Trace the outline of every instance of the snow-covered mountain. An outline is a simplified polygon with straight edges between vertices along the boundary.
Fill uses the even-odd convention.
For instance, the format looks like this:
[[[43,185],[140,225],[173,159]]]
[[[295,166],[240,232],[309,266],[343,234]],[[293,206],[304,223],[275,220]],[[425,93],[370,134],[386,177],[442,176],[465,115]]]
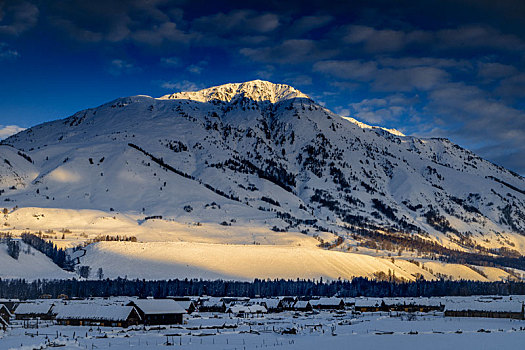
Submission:
[[[68,118],[38,125],[7,138],[0,147],[0,197],[6,207],[31,208],[89,209],[133,217],[141,225],[146,217],[156,216],[167,222],[215,224],[229,230],[245,230],[245,243],[255,242],[249,228],[262,227],[278,232],[303,233],[320,241],[325,248],[347,251],[359,246],[372,254],[376,250],[400,251],[414,249],[430,254],[450,254],[445,248],[491,256],[517,257],[525,252],[525,178],[485,160],[445,139],[422,139],[404,135],[398,131],[369,126],[351,118],[344,118],[326,109],[301,92],[289,86],[256,80],[244,83],[223,85],[195,92],[181,92],[160,97],[136,96],[121,98],[96,108],[81,111]],[[240,232],[236,239],[244,241]]]

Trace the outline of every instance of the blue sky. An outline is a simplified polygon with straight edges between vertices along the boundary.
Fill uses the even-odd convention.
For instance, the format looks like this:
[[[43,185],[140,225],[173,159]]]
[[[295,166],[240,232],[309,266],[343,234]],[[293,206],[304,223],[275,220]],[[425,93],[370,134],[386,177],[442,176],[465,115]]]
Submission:
[[[17,1],[0,1],[0,139],[18,130],[43,122],[69,116],[79,110],[99,105],[118,97],[139,94],[158,96],[181,90],[192,90],[225,83],[261,79],[293,85],[339,114],[351,116],[366,123],[399,129],[407,134],[426,137],[446,137],[492,161],[525,175],[525,3],[521,1],[462,0],[458,1],[260,1],[224,2],[151,0],[147,1],[75,1],[67,0]]]

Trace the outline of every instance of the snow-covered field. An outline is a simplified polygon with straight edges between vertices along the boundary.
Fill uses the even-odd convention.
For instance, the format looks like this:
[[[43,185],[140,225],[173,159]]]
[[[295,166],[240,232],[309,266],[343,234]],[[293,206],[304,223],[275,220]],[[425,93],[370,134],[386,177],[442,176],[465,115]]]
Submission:
[[[372,313],[357,315],[350,311],[338,312],[323,311],[319,313],[298,313],[286,312],[254,318],[237,318],[222,314],[204,313],[186,317],[186,324],[179,326],[112,328],[60,326],[40,321],[39,328],[23,329],[21,321],[17,321],[6,333],[0,333],[0,349],[43,349],[58,345],[65,349],[164,349],[168,348],[191,349],[330,349],[486,349],[521,349],[525,341],[525,321],[505,319],[463,318],[443,317],[442,313],[409,316],[403,313]],[[294,328],[298,334],[282,334]]]
[[[371,278],[380,272],[408,280],[415,280],[419,275],[430,281],[444,275],[454,280],[502,281],[513,277],[500,268],[477,266],[473,269],[467,265],[449,264],[422,258],[415,252],[406,251],[400,256],[387,257],[385,252],[359,247],[359,250],[326,250],[318,247],[319,241],[311,236],[296,232],[276,232],[255,223],[238,222],[231,226],[208,223],[199,224],[162,220],[141,221],[138,216],[119,214],[110,215],[97,210],[64,210],[37,208],[23,208],[9,214],[9,231],[15,238],[23,232],[40,232],[60,248],[71,248],[99,235],[135,236],[138,242],[100,242],[89,245],[83,250],[72,254],[78,258],[78,265],[90,266],[92,273],[89,278],[97,278],[95,271],[102,267],[106,278],[126,277],[152,280],[191,278],[249,280],[256,278],[317,279],[334,280],[340,278],[349,280],[359,276]],[[6,244],[0,244],[0,278],[51,279],[65,279],[79,276],[60,269],[46,256],[22,243],[20,257],[16,260],[7,255]],[[329,241],[334,235],[327,232],[318,232],[319,238]],[[516,275],[523,275],[523,271],[515,270]],[[418,265],[407,260],[417,261]]]
[[[86,247],[86,255],[81,258],[81,264],[90,266],[93,271],[97,271],[99,267],[103,268],[105,276],[109,278],[126,277],[154,280],[158,279],[189,278],[249,280],[256,278],[272,278],[293,279],[297,278],[335,280],[340,278],[349,280],[358,276],[374,278],[374,274],[380,271],[387,273],[391,271],[396,277],[414,281],[418,274],[424,276],[428,280],[436,279],[438,273],[449,276],[453,279],[488,281],[498,281],[508,279],[508,273],[498,268],[477,267],[481,270],[485,270],[486,277],[465,265],[455,264],[448,264],[432,261],[423,261],[419,266],[406,260],[395,258],[385,258],[350,252],[330,251],[311,246],[291,245],[217,244],[190,242],[153,242],[143,243],[121,242],[100,242]]]

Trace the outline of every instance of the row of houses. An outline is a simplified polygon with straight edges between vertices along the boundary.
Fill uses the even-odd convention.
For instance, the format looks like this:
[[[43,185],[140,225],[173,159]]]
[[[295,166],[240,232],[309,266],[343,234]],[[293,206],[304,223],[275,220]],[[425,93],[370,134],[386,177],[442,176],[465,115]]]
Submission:
[[[430,298],[356,298],[354,302],[354,310],[358,312],[392,312],[390,311],[399,312],[424,312],[426,313],[436,311],[443,311],[445,306],[441,300]]]
[[[446,303],[444,315],[450,317],[474,317],[497,318],[504,318],[517,319],[521,320],[525,319],[525,308],[522,301],[514,299],[511,297],[482,297],[475,300],[453,298]]]
[[[271,298],[221,298],[205,297],[201,298],[173,297],[164,299],[142,299],[130,298],[119,301],[105,301],[99,298],[97,302],[90,300],[78,300],[72,301],[47,299],[28,302],[20,302],[13,304],[1,304],[8,313],[6,323],[13,316],[19,320],[39,319],[44,320],[56,320],[59,324],[72,325],[82,325],[91,324],[121,326],[127,326],[137,324],[153,325],[158,324],[175,324],[183,322],[183,314],[197,311],[202,312],[215,312],[228,313],[238,316],[244,316],[264,314],[270,312],[279,312],[287,310],[296,311],[305,311],[335,309],[345,309],[345,304],[342,298],[322,298],[303,301],[293,297]],[[5,306],[10,305],[11,310]]]
[[[103,302],[90,300],[80,301],[42,300],[31,302],[21,303],[12,311],[16,320],[24,320],[38,319],[43,320],[53,320],[62,325],[74,325],[78,326],[89,325],[120,327],[126,327],[139,324],[152,325],[183,324],[183,315],[188,312],[176,301],[169,299],[137,299],[125,303],[111,302]],[[7,309],[4,304],[0,310]],[[7,317],[11,318],[12,314]]]
[[[199,298],[183,297],[174,297],[167,299],[138,299],[134,298],[81,300],[74,301],[54,300],[39,300],[30,302],[4,303],[0,300],[0,329],[5,329],[13,317],[19,320],[39,319],[44,320],[54,320],[61,325],[91,325],[125,327],[141,324],[148,325],[177,324],[183,323],[184,314],[195,312],[224,312],[240,317],[258,316],[269,312],[292,311],[337,310],[349,309],[356,312],[442,312],[449,317],[483,317],[525,319],[525,310],[523,301],[512,297],[486,297],[468,298],[458,297],[436,298],[354,298],[344,299],[335,297],[331,298],[319,298],[307,300],[298,300],[292,297],[272,298],[225,298],[203,297]]]

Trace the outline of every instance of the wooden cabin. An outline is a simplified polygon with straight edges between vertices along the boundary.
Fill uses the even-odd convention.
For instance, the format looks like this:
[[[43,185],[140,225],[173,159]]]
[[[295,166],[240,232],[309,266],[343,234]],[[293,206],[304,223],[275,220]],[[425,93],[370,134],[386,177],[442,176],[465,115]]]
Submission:
[[[255,299],[250,299],[249,304],[254,305],[260,305],[264,306],[267,310],[269,312],[273,313],[278,312],[282,312],[283,310],[283,305],[281,300],[280,299],[272,298],[253,298]]]
[[[216,298],[210,298],[207,300],[202,300],[199,306],[199,312],[210,312],[225,313],[227,308],[226,304],[222,299]]]
[[[36,302],[20,303],[14,311],[15,317],[18,320],[38,319],[45,320],[50,320],[54,318],[54,315],[52,311],[54,303],[49,301],[34,301]]]
[[[407,312],[411,313],[416,312],[421,312],[425,313],[444,310],[444,305],[439,301],[435,299],[429,298],[386,298],[384,299],[387,306],[390,311]]]
[[[372,312],[389,311],[389,309],[385,302],[380,298],[356,298],[354,306],[355,311],[360,312]]]
[[[496,318],[505,318],[523,320],[525,319],[525,309],[522,302],[508,298],[501,300],[469,300],[459,301],[455,300],[446,302],[444,315],[447,317],[473,317]]]
[[[283,310],[292,310],[294,309],[294,305],[297,301],[298,300],[297,297],[289,296],[281,296],[283,297],[279,297]]]
[[[226,312],[237,317],[247,318],[249,317],[260,316],[267,313],[269,311],[262,305],[255,304],[251,305],[245,305],[238,304],[228,307]]]
[[[403,312],[407,312],[411,313],[416,312],[422,312],[443,311],[444,305],[438,300],[430,298],[410,298],[400,297],[370,298],[362,297],[355,299],[354,310],[360,312],[386,312],[390,311]]]
[[[82,326],[126,327],[134,325],[138,325],[141,321],[141,317],[137,311],[133,306],[109,305],[99,305],[88,303],[73,303],[65,305],[59,305],[55,308],[57,323],[61,325]]]
[[[312,311],[313,309],[309,301],[305,300],[299,300],[297,301],[296,301],[293,307],[293,310],[296,311],[306,311],[304,312]]]
[[[1,305],[5,305],[11,314],[13,314],[13,313],[16,308],[20,303],[20,300],[18,299],[0,299],[0,303]]]
[[[343,299],[334,297],[328,298],[329,297],[325,297],[323,298],[310,300],[310,303],[313,309],[322,310],[342,310],[345,308],[345,304]]]
[[[183,316],[187,311],[177,302],[171,299],[138,299],[127,304],[129,306],[134,306],[140,315],[144,324],[149,325],[183,324]]]

